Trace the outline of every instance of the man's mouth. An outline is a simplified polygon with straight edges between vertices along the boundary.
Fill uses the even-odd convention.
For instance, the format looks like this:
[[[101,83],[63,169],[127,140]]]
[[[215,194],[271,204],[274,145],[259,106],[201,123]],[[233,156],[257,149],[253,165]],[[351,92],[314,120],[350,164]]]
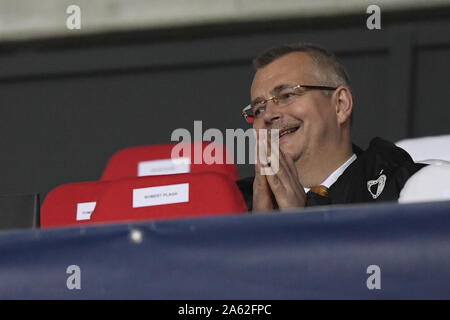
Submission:
[[[284,136],[290,135],[291,134],[297,131],[300,127],[301,126],[298,126],[294,127],[286,128],[282,130],[281,129],[279,135],[279,139],[280,139]]]

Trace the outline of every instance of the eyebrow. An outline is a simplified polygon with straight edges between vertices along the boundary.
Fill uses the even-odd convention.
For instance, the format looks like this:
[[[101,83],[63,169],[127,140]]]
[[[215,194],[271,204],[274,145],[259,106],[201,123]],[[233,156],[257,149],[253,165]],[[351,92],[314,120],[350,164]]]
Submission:
[[[296,86],[292,84],[282,84],[275,87],[270,91],[272,95],[276,93],[277,92],[281,91],[286,88]],[[253,104],[259,100],[265,99],[261,97],[258,97],[251,101],[251,104]]]
[[[272,93],[276,92],[281,91],[286,88],[295,86],[296,85],[288,84],[282,84],[277,86],[271,91]]]

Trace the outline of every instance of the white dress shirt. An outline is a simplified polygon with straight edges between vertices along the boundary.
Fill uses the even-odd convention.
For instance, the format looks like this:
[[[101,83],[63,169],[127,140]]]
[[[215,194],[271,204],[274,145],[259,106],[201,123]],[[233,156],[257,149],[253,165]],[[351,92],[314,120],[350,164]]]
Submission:
[[[353,154],[348,160],[332,173],[320,184],[328,188],[342,175],[349,165],[353,163],[356,159],[357,158],[356,154]],[[309,188],[304,188],[306,194],[310,189],[311,188]]]

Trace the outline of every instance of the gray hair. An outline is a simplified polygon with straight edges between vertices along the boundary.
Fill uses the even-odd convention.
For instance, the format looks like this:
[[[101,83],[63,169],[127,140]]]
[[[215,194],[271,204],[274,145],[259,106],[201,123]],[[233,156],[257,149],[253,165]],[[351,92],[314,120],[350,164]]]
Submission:
[[[322,85],[334,86],[337,87],[343,85],[350,88],[350,79],[344,67],[333,53],[317,45],[306,43],[298,43],[294,44],[287,44],[269,48],[253,60],[253,66],[257,70],[271,63],[277,59],[290,53],[299,52],[304,52],[308,54],[317,66],[316,73],[316,77],[323,82]]]

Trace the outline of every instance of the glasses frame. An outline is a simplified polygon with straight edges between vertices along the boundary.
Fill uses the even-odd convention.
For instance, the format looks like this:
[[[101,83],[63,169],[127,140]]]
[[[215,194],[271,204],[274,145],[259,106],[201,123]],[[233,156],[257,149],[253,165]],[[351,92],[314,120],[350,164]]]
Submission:
[[[309,90],[335,90],[339,87],[335,87],[316,85],[303,85],[297,84],[299,85],[295,85],[290,88],[292,90],[296,90],[300,88],[303,88]],[[252,123],[255,121],[249,121],[248,118],[250,118],[249,112],[253,109],[252,103],[243,108],[241,115],[247,123]],[[280,98],[280,94],[276,94],[268,98],[258,102],[258,103],[262,102],[265,106],[269,101],[273,101],[277,106]],[[295,93],[296,95],[300,95],[299,93]],[[253,119],[255,119],[255,116],[253,115]]]

